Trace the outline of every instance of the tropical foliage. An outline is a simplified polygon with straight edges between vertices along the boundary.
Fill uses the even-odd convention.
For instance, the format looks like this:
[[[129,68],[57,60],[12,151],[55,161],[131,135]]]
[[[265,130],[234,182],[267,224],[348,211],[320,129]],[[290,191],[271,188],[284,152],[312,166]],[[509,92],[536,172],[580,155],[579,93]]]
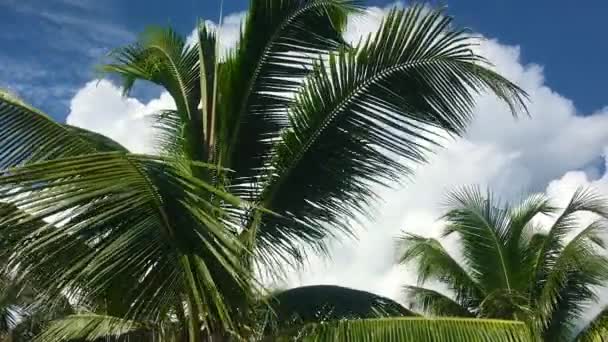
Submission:
[[[256,277],[260,271],[280,278],[281,270],[300,266],[308,253],[327,253],[326,238],[352,234],[349,217],[368,213],[369,203],[375,199],[374,187],[410,172],[410,163],[421,162],[443,134],[460,135],[465,131],[477,93],[492,92],[515,112],[523,108],[524,91],[496,73],[471,49],[475,41],[464,30],[456,29],[442,11],[419,7],[390,11],[377,31],[352,47],[341,38],[349,15],[361,9],[351,0],[252,0],[238,45],[224,56],[218,49],[218,32],[202,23],[198,28],[198,41],[191,45],[172,29],[150,28],[134,44],[114,50],[102,71],[122,77],[125,95],[141,80],[159,85],[171,95],[177,107],[154,115],[158,136],[156,155],[137,154],[104,136],[57,122],[18,99],[5,94],[0,97],[0,201],[16,209],[2,215],[0,233],[5,273],[12,283],[28,282],[35,285],[36,294],[27,307],[56,309],[68,304],[72,314],[46,324],[38,341],[114,339],[176,341],[281,338],[298,337],[314,339],[404,339],[429,340],[431,330],[444,340],[496,339],[521,340],[528,330],[520,323],[495,320],[475,321],[458,319],[388,318],[374,307],[385,302],[367,294],[345,289],[334,291],[337,297],[361,298],[360,315],[347,308],[314,316],[301,298],[308,290],[268,296]],[[301,324],[286,329],[285,321],[295,317]],[[392,304],[391,314],[408,312]],[[273,314],[278,301],[278,313],[289,312],[285,317]],[[259,316],[275,321],[268,327]],[[301,304],[285,307],[290,300]]]
[[[450,251],[440,240],[409,234],[401,239],[405,249],[400,261],[414,263],[418,272],[418,286],[406,286],[406,293],[419,311],[435,316],[451,316],[508,319],[525,321],[540,339],[547,341],[600,341],[608,338],[605,311],[589,321],[581,320],[590,306],[598,301],[597,289],[608,281],[608,256],[603,236],[608,220],[608,202],[590,190],[578,189],[564,208],[560,208],[544,195],[534,195],[516,204],[501,203],[492,193],[485,193],[474,187],[453,191],[448,199],[449,210],[442,218],[447,222],[442,237],[456,237],[459,249]],[[449,288],[449,295],[423,287],[430,282],[438,282]],[[553,217],[553,223],[548,227],[541,225],[538,218]]]

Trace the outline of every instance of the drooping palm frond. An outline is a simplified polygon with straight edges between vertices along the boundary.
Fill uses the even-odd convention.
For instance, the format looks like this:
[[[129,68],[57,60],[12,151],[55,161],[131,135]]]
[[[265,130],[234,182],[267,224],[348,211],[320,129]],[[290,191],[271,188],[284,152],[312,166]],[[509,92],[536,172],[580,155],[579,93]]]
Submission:
[[[0,156],[0,170],[31,162],[41,161],[70,156],[80,155],[97,152],[100,145],[107,145],[110,140],[106,139],[104,144],[100,140],[95,141],[95,133],[56,123],[43,113],[9,94],[0,91],[0,126],[2,130],[0,137],[0,145],[2,149]]]
[[[417,286],[405,286],[404,291],[408,302],[412,303],[412,308],[419,312],[433,316],[469,317],[475,316],[468,308],[464,307],[453,299],[437,291]]]
[[[293,101],[290,97],[300,86],[300,79],[310,72],[312,63],[320,55],[344,46],[341,34],[346,25],[347,15],[357,8],[352,0],[252,0],[238,45],[219,69],[220,84],[217,119],[219,127],[218,138],[222,165],[235,171],[231,177],[232,191],[243,198],[259,194],[260,189],[253,185],[263,176],[268,157],[281,131],[287,124],[287,107]]]
[[[437,239],[427,238],[412,234],[407,234],[399,239],[399,241],[404,251],[399,260],[402,264],[412,262],[416,262],[417,279],[419,286],[430,280],[438,280],[443,282],[449,286],[454,292],[456,302],[465,308],[474,308],[481,303],[485,296],[485,290],[478,282],[474,274],[469,273],[467,269],[452,257],[444,248]]]
[[[28,216],[17,214],[4,217],[3,223],[16,229],[32,220],[46,220],[50,223],[41,227],[12,246],[11,266],[19,268],[20,276],[25,277],[51,272],[56,273],[45,285],[45,294],[52,298],[59,293],[68,293],[83,301],[81,291],[92,297],[108,290],[115,281],[124,281],[121,277],[127,275],[131,278],[125,289],[121,288],[121,298],[131,305],[125,315],[135,319],[149,319],[157,317],[171,308],[182,308],[182,300],[187,298],[190,310],[212,314],[214,323],[231,325],[231,318],[222,291],[229,290],[233,295],[248,273],[241,270],[236,255],[243,252],[234,238],[217,219],[217,210],[202,194],[212,192],[229,202],[235,200],[174,167],[169,159],[113,152],[107,152],[37,163],[11,170],[0,177],[0,187],[7,190],[0,192],[0,200],[9,201],[28,213]],[[220,278],[224,286],[217,284]],[[242,289],[242,294],[250,290]]]
[[[444,236],[455,234],[462,240],[462,246],[464,261],[480,278],[479,282],[485,286],[487,291],[496,288],[512,289],[510,276],[515,272],[511,272],[518,265],[511,265],[506,248],[509,229],[509,211],[499,206],[490,193],[484,195],[478,187],[465,187],[454,191],[448,195],[447,206],[453,208],[442,217],[448,221],[444,231]]]
[[[346,320],[324,324],[312,325],[307,329],[301,331],[299,337],[304,341],[347,341],[351,342],[366,341],[396,341],[461,342],[488,341],[523,342],[534,341],[526,325],[521,322],[498,320],[457,318],[421,318],[407,317],[405,318],[386,318],[376,319]]]
[[[208,153],[205,134],[206,130],[204,112],[198,109],[202,97],[201,86],[206,86],[207,77],[201,78],[201,71],[199,59],[203,51],[207,52],[208,46],[215,43],[214,33],[208,30],[203,32],[198,36],[202,39],[208,39],[201,42],[203,47],[198,42],[192,46],[187,45],[183,37],[171,29],[156,27],[151,27],[144,32],[136,43],[113,51],[111,55],[112,61],[100,67],[103,72],[120,75],[123,80],[123,89],[126,94],[130,91],[137,80],[146,80],[161,86],[172,96],[177,108],[176,113],[182,127],[176,139],[181,139],[186,142],[182,145],[184,154],[192,160],[207,162]],[[204,60],[215,57],[205,55]],[[204,98],[206,104],[209,98]]]
[[[86,341],[94,341],[103,339],[105,341],[121,341],[125,340],[137,342],[152,341],[162,338],[161,331],[159,331],[153,326],[146,325],[139,322],[109,316],[90,314],[71,315],[53,322],[44,331],[33,340],[37,342]]]
[[[426,12],[418,5],[405,10],[394,10],[389,13],[378,31],[353,50],[336,52],[325,61],[319,61],[290,108],[290,130],[283,134],[272,163],[272,176],[261,195],[263,206],[283,217],[264,217],[259,227],[258,244],[262,250],[298,257],[298,245],[303,244],[323,250],[324,237],[351,231],[351,225],[343,219],[358,213],[368,214],[369,202],[374,199],[374,186],[398,179],[411,169],[389,156],[387,151],[412,162],[423,162],[430,145],[440,142],[438,131],[461,134],[469,121],[476,94],[486,91],[493,93],[516,110],[524,101],[524,92],[513,84],[482,65],[483,58],[471,51],[472,40],[464,31],[454,30],[450,25],[451,19],[439,11]]]
[[[608,308],[604,308],[592,319],[587,323],[575,337],[575,341],[580,342],[603,342],[608,340]]]

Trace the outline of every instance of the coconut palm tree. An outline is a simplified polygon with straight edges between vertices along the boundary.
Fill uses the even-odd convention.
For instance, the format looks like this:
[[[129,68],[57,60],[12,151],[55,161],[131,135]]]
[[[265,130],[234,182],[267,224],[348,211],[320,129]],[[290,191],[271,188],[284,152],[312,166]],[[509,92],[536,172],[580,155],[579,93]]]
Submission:
[[[154,119],[158,133],[157,152],[154,156],[132,153],[113,140],[90,131],[58,123],[22,101],[5,94],[0,99],[0,200],[21,209],[3,218],[4,236],[21,236],[10,243],[8,267],[21,278],[42,280],[39,295],[49,306],[67,297],[77,313],[49,324],[40,341],[117,338],[188,341],[268,338],[266,328],[260,329],[258,314],[274,302],[257,279],[259,272],[281,277],[281,271],[302,265],[308,253],[327,253],[326,239],[352,234],[348,218],[368,211],[375,187],[410,172],[411,163],[421,162],[443,134],[461,135],[469,122],[476,95],[489,92],[505,102],[514,113],[524,108],[525,92],[489,68],[488,63],[471,49],[475,41],[464,31],[453,27],[442,11],[417,7],[389,12],[378,31],[351,47],[341,38],[349,15],[361,10],[352,0],[252,0],[237,46],[224,55],[218,51],[217,31],[203,24],[198,26],[198,41],[191,45],[172,29],[150,28],[134,44],[115,50],[101,71],[122,77],[125,95],[141,80],[162,86],[173,98],[177,109],[158,112]],[[346,338],[350,340],[394,337],[428,339],[431,328],[437,339],[506,337],[516,340],[527,334],[521,323],[499,321],[431,320],[417,317],[346,320],[331,319],[276,333],[286,336]],[[33,229],[27,225],[35,219],[46,223]],[[281,306],[293,296],[279,296]],[[273,317],[280,328],[285,317]]]
[[[556,207],[546,195],[536,194],[515,205],[503,204],[490,193],[485,193],[474,187],[465,187],[448,195],[448,211],[442,218],[445,222],[442,237],[456,237],[458,250],[450,250],[439,240],[406,233],[401,241],[405,248],[401,261],[414,263],[418,272],[418,286],[406,286],[406,292],[418,310],[431,315],[488,318],[513,319],[526,321],[540,339],[547,341],[572,341],[603,340],[608,337],[605,311],[590,321],[581,321],[589,307],[598,301],[598,286],[605,286],[608,279],[608,257],[603,236],[608,224],[608,201],[587,189],[578,189],[564,208]],[[450,289],[446,294],[423,286],[431,282],[438,282]],[[549,228],[539,224],[539,216],[553,215],[555,220]],[[589,216],[595,218],[589,223],[584,222]]]

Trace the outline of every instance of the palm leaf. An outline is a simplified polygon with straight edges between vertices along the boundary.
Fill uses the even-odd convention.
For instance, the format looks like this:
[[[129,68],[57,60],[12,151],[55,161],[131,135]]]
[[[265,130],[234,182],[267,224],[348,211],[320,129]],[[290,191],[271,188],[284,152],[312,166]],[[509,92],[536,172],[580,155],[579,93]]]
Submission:
[[[272,176],[262,194],[263,207],[280,214],[281,218],[265,217],[259,227],[258,244],[266,255],[291,253],[298,260],[300,244],[323,251],[326,237],[351,232],[351,225],[343,219],[358,214],[368,215],[369,202],[375,198],[374,186],[398,179],[412,170],[394,158],[395,154],[409,162],[423,162],[429,146],[439,142],[439,132],[462,134],[470,118],[476,95],[489,90],[516,110],[523,102],[524,92],[515,85],[481,65],[483,58],[471,51],[472,41],[464,31],[453,30],[450,25],[451,20],[439,11],[425,12],[419,5],[405,10],[394,10],[387,16],[376,35],[371,36],[354,50],[337,52],[324,61],[319,61],[290,108],[290,129],[283,134],[272,163]]]
[[[0,92],[0,126],[4,132],[0,137],[0,170],[15,166],[38,161],[51,160],[56,158],[94,153],[98,151],[125,150],[123,147],[107,138],[86,130],[56,123],[40,111],[7,94]]]
[[[235,171],[231,176],[232,192],[243,198],[253,199],[260,190],[254,183],[259,182],[257,178],[267,165],[269,154],[282,129],[287,125],[287,108],[292,101],[289,95],[299,88],[301,78],[310,72],[312,61],[331,50],[344,46],[341,34],[345,27],[348,13],[356,9],[353,0],[252,0],[238,46],[220,68],[220,101],[218,105],[219,142],[221,164]]]
[[[536,303],[547,340],[560,340],[572,338],[578,322],[584,315],[589,304],[598,302],[597,288],[604,285],[608,279],[608,258],[605,254],[604,242],[601,237],[607,227],[605,221],[599,220],[592,223],[576,235],[562,250],[551,271]]]
[[[603,342],[608,340],[608,308],[604,308],[604,309],[588,322],[585,326],[577,335],[575,340],[578,342]]]
[[[84,341],[93,341],[103,339],[107,341],[116,341],[127,339],[130,341],[148,341],[157,339],[159,332],[155,331],[150,327],[138,322],[123,319],[115,317],[92,314],[81,314],[79,315],[73,315],[54,321],[39,335],[33,340],[39,342],[50,342],[71,341],[75,340]]]
[[[9,201],[30,215],[14,214],[4,218],[3,223],[19,227],[33,220],[44,220],[49,222],[12,246],[13,256],[9,264],[18,268],[22,277],[34,276],[53,270],[57,275],[46,283],[44,294],[52,297],[65,292],[86,301],[80,292],[95,296],[108,290],[113,282],[125,275],[132,277],[129,288],[122,293],[122,299],[131,304],[125,316],[137,319],[155,317],[172,308],[182,308],[182,296],[188,296],[190,309],[210,313],[219,324],[232,324],[221,290],[229,290],[231,295],[243,294],[248,290],[237,291],[247,273],[241,270],[236,256],[242,249],[232,235],[216,217],[221,217],[220,210],[205,199],[210,192],[227,201],[235,200],[176,168],[168,159],[115,152],[107,152],[37,163],[11,170],[0,177],[0,200]],[[225,287],[218,286],[219,279]]]
[[[452,318],[421,318],[408,317],[404,318],[391,318],[352,320],[347,320],[310,326],[308,330],[302,331],[300,336],[303,341],[428,341],[436,342],[477,341],[532,341],[531,335],[525,324],[521,322],[480,319]]]

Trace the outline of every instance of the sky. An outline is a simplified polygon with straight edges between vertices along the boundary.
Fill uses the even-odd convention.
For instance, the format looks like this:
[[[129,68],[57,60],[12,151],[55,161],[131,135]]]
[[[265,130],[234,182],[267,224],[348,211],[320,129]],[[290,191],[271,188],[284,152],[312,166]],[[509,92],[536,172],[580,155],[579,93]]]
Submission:
[[[289,275],[281,286],[288,287],[313,284],[336,284],[374,292],[402,301],[401,286],[415,283],[415,275],[410,268],[395,265],[395,238],[404,231],[437,237],[443,224],[438,219],[442,212],[441,204],[446,191],[458,186],[474,184],[491,188],[507,200],[516,200],[527,193],[543,192],[555,198],[556,204],[564,204],[577,186],[591,186],[608,197],[608,175],[605,168],[608,149],[608,97],[606,91],[608,44],[604,36],[603,16],[608,9],[608,2],[534,1],[498,0],[494,1],[447,1],[448,13],[455,16],[457,25],[466,26],[481,37],[479,51],[495,65],[496,70],[525,89],[530,95],[530,118],[512,119],[506,107],[490,96],[478,96],[475,117],[465,137],[449,141],[431,157],[429,164],[415,166],[415,176],[392,189],[376,189],[383,200],[375,206],[376,216],[357,227],[358,241],[330,241],[332,260],[312,258],[304,270]],[[150,24],[171,25],[185,35],[190,35],[198,17],[217,22],[219,1],[206,0],[157,1],[145,0],[0,0],[0,87],[7,88],[59,120],[105,134],[137,152],[149,152],[153,133],[146,116],[156,111],[174,106],[170,97],[154,87],[138,87],[130,97],[122,97],[120,88],[112,79],[97,79],[94,67],[110,49],[132,41],[143,28]],[[404,2],[368,1],[365,15],[349,20],[346,38],[353,41],[377,28],[390,6],[406,6]],[[222,40],[226,46],[234,45],[247,1],[225,0]],[[454,242],[444,241],[454,249]]]

